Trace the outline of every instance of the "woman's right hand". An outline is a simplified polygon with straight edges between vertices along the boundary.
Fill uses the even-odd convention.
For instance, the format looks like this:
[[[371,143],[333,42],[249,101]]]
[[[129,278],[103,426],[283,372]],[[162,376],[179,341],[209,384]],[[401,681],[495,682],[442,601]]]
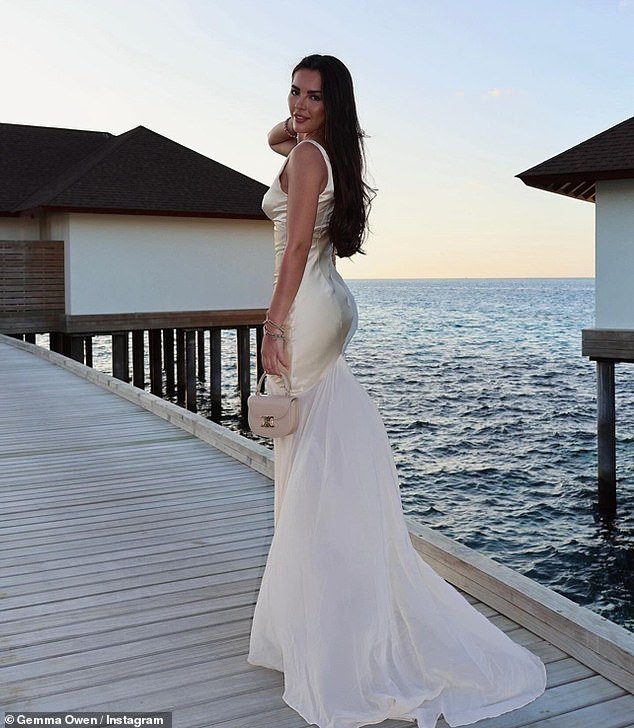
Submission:
[[[275,338],[265,335],[263,339],[261,350],[261,356],[263,369],[266,373],[280,376],[284,373],[288,373],[289,365],[288,356],[284,340]]]
[[[268,142],[271,149],[280,154],[287,157],[296,145],[298,141],[297,134],[294,129],[292,116],[275,125],[268,134]]]

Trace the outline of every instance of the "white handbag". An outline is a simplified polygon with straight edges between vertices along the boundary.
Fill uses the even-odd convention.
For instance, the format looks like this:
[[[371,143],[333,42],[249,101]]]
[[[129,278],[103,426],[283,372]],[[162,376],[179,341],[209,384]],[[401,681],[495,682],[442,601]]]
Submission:
[[[259,380],[254,394],[250,395],[247,402],[248,406],[248,422],[252,432],[263,437],[282,437],[293,433],[297,429],[299,415],[297,398],[290,395],[290,386],[287,376],[283,376],[286,393],[281,395],[266,394],[262,393],[262,385],[267,375],[263,374]]]

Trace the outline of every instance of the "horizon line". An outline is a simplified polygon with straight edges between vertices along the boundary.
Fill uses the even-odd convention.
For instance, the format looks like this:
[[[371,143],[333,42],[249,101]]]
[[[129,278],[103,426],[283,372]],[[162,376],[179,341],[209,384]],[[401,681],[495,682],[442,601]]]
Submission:
[[[433,276],[421,277],[417,276],[403,277],[404,276],[384,277],[356,277],[346,275],[345,280],[442,280],[460,281],[471,280],[595,280],[597,276],[472,276],[455,276],[457,277]]]

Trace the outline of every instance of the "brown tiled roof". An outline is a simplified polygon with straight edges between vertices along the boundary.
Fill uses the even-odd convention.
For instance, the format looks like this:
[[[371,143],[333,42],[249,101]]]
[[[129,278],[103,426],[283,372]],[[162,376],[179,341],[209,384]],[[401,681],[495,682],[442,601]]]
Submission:
[[[634,179],[634,117],[633,117],[517,175],[526,185],[577,198],[595,202],[595,181],[611,179]]]
[[[69,166],[76,163],[104,145],[113,135],[108,133],[10,124],[0,124],[0,212],[11,212],[19,208],[21,202],[58,175]]]
[[[141,126],[117,136],[106,133],[6,124],[0,124],[0,213],[15,213],[36,208],[99,212],[263,219],[261,202],[266,186],[250,178]]]

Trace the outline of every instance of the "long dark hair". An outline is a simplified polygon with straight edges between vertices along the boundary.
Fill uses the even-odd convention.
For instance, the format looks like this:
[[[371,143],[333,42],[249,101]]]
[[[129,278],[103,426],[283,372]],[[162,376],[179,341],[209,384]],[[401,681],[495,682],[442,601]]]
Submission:
[[[352,77],[346,66],[334,56],[314,54],[302,59],[293,70],[293,75],[300,69],[317,71],[321,73],[322,91],[325,108],[325,144],[330,158],[333,174],[335,191],[334,206],[329,225],[330,238],[339,257],[350,257],[361,250],[367,231],[367,219],[374,192],[364,181],[365,158],[363,140],[365,135],[358,122]]]

